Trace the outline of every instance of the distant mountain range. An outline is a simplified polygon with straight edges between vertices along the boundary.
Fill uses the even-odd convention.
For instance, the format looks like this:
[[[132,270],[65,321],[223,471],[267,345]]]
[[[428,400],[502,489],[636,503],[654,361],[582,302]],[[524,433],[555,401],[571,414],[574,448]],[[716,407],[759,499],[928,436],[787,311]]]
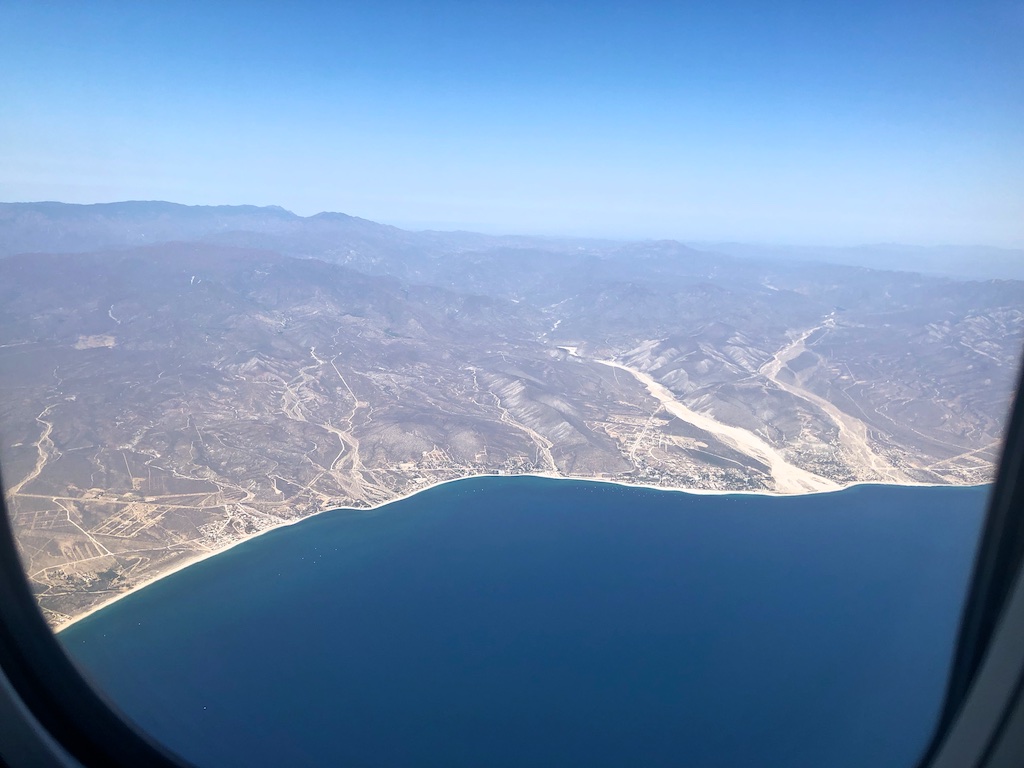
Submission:
[[[484,235],[470,232],[409,231],[343,214],[325,212],[304,218],[277,206],[190,206],[158,201],[130,201],[79,206],[56,202],[0,203],[0,256],[32,250],[43,252],[78,252],[158,244],[175,240],[202,241],[244,247],[271,248],[288,255],[312,257],[391,270],[395,257],[434,255],[462,249],[539,248],[546,250],[583,249],[613,249],[625,243],[598,239]],[[878,244],[849,247],[780,246],[726,242],[692,243],[694,249],[762,261],[806,261],[970,279],[1024,279],[1024,250],[977,246],[921,246]]]

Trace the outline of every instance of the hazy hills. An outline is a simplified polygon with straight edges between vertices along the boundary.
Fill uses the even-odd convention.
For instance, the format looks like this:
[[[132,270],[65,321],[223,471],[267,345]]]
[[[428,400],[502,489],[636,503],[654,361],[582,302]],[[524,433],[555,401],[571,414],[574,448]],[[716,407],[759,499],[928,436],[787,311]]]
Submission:
[[[893,244],[877,244],[852,247],[767,246],[736,243],[710,243],[696,246],[740,257],[759,259],[778,259],[858,266],[881,270],[895,270],[971,280],[1003,279],[1024,280],[1024,249],[966,245],[956,246],[912,246]]]
[[[24,203],[0,203],[0,256],[26,251],[75,252],[152,245],[178,240],[196,240],[253,248],[268,248],[290,255],[315,257],[395,274],[398,258],[413,262],[455,252],[506,248],[566,252],[574,250],[602,251],[620,248],[624,243],[580,238],[551,238],[485,235],[471,232],[412,232],[343,214],[326,212],[303,218],[277,206],[190,206],[158,201],[131,201],[101,204],[77,205],[52,202]],[[763,262],[809,262],[911,272],[962,279],[1024,279],[1024,250],[977,246],[917,246],[878,244],[847,247],[775,246],[725,242],[695,244],[694,249]],[[406,265],[415,277],[415,263]]]
[[[0,205],[0,442],[5,480],[23,555],[42,603],[55,623],[193,557],[288,520],[338,505],[367,506],[443,479],[486,472],[538,472],[687,487],[793,492],[825,489],[856,481],[962,483],[991,478],[1024,335],[1024,282],[963,281],[837,265],[731,256],[667,242],[619,243],[432,232],[414,233],[338,214],[301,218],[279,208],[231,207],[193,208],[158,202],[76,206],[47,203]]]

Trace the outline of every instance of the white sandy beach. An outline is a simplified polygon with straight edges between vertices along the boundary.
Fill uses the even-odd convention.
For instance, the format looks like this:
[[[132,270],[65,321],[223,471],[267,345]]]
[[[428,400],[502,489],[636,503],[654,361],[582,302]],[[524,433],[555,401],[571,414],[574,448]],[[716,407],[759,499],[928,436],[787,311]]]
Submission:
[[[772,491],[757,491],[710,489],[625,482],[608,478],[568,476],[550,473],[528,473],[513,475],[475,474],[439,481],[398,496],[390,500],[368,507],[331,507],[297,519],[284,521],[209,552],[200,553],[153,577],[129,589],[102,602],[55,628],[57,633],[160,580],[205,560],[223,553],[269,532],[297,524],[329,512],[342,511],[365,513],[375,512],[393,504],[444,485],[484,478],[534,477],[550,479],[618,485],[624,487],[710,496],[737,495],[784,497],[833,493],[858,486],[879,485],[906,487],[978,487],[974,486],[955,486],[947,484],[907,482],[902,483],[854,482],[818,490],[806,490],[795,493],[783,493]]]

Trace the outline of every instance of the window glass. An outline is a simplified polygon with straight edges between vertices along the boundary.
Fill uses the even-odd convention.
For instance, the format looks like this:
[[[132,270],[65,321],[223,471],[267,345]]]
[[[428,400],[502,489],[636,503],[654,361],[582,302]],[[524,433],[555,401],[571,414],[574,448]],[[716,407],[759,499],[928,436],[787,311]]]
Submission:
[[[366,8],[147,8],[10,5],[0,10],[1,25],[17,32],[3,48],[0,208],[0,450],[6,498],[28,584],[68,654],[97,688],[145,730],[196,764],[913,765],[936,723],[987,496],[994,478],[1024,339],[1024,251],[1018,15],[1003,5],[860,4],[855,8],[712,6],[394,4]]]

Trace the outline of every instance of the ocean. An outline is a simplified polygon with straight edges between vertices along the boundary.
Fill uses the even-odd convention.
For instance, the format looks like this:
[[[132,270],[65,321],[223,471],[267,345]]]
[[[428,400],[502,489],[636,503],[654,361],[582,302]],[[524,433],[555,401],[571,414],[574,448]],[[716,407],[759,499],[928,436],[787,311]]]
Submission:
[[[444,484],[371,512],[337,510],[276,530],[166,577],[69,627],[58,635],[72,658],[118,709],[186,759],[207,766],[733,766],[910,768],[926,744],[938,712],[989,488],[863,486],[809,496],[707,495],[535,477],[484,477]]]

